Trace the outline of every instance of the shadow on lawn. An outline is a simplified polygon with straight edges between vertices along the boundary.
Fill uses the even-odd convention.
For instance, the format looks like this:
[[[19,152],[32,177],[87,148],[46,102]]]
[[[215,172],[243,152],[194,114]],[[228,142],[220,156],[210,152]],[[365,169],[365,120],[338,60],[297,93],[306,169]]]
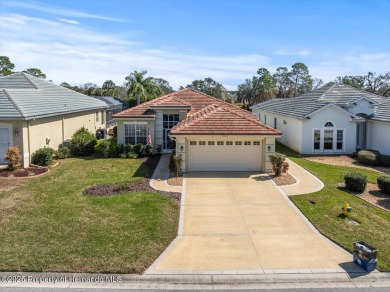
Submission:
[[[142,163],[132,176],[134,177],[142,177],[149,178],[152,176],[155,169],[156,168],[161,157],[161,154],[157,154],[146,157],[138,158],[138,159],[142,161]],[[145,170],[145,166],[148,170],[148,171],[145,171]],[[145,173],[145,172],[146,172],[146,176]]]

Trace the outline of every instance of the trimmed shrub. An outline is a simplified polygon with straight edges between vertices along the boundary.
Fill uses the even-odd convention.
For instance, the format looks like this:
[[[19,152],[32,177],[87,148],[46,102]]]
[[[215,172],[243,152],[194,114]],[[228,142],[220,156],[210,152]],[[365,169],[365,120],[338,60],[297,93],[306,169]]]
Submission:
[[[381,176],[377,178],[378,187],[379,187],[382,192],[390,195],[390,176],[388,175],[384,175],[386,176]]]
[[[275,154],[270,156],[270,160],[272,164],[273,168],[273,173],[274,171],[275,176],[280,176],[282,172],[283,167],[286,157],[286,156],[280,153],[275,153]]]
[[[144,149],[144,145],[141,143],[134,145],[133,150],[133,152],[139,155],[141,155]]]
[[[282,173],[287,173],[289,169],[289,163],[285,161],[283,164],[282,171]]]
[[[109,152],[111,144],[109,140],[102,139],[104,140],[99,140],[97,144],[94,146],[94,150],[95,154],[99,157],[103,157],[106,158],[109,156],[110,150]]]
[[[380,155],[379,159],[380,161],[380,165],[386,167],[390,167],[390,155]]]
[[[147,156],[149,156],[153,154],[153,146],[152,144],[148,144],[147,146],[146,144],[145,151]]]
[[[111,139],[110,141],[111,143],[109,151],[109,157],[115,158],[120,157],[120,154],[124,153],[124,145],[120,144],[119,145],[116,141]]]
[[[9,147],[7,151],[5,157],[4,155],[4,160],[8,161],[9,162],[8,167],[9,170],[13,170],[18,169],[21,165],[20,161],[21,163],[22,158],[20,154],[20,150],[18,146],[12,146],[14,147]]]
[[[134,146],[135,145],[130,144],[126,144],[124,147],[124,152],[125,154],[133,152]]]
[[[171,173],[172,173],[177,177],[180,175],[182,166],[183,160],[181,155],[177,155],[172,153],[172,154],[170,157],[169,168]]]
[[[87,156],[93,154],[94,150],[94,146],[97,144],[97,140],[94,134],[90,132],[86,129],[82,127],[74,133],[70,142],[70,147],[71,151],[74,156]]]
[[[129,153],[127,153],[126,158],[135,159],[139,158],[138,157],[138,154],[133,152]]]
[[[361,164],[374,166],[379,165],[380,161],[379,162],[379,157],[380,155],[378,151],[370,150],[362,150],[358,152],[358,160]]]
[[[57,159],[62,159],[69,158],[71,156],[71,152],[69,148],[67,147],[61,147],[56,151],[54,153],[54,157]]]
[[[173,152],[170,157],[169,165],[169,169],[171,173],[174,173],[176,169],[176,156]]]
[[[367,181],[367,176],[360,173],[354,172],[349,172],[351,173],[347,173],[344,177],[346,188],[352,191],[361,192],[363,192],[365,189],[367,185],[368,179]]]
[[[32,163],[36,165],[43,166],[48,166],[52,163],[53,159],[54,149],[48,147],[44,147],[37,150],[32,156]]]

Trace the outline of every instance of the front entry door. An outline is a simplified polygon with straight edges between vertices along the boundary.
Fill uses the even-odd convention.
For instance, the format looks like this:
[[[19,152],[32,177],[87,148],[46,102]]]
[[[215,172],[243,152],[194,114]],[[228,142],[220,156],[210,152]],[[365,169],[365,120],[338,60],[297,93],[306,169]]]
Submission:
[[[175,141],[173,140],[169,137],[169,132],[170,134],[171,129],[164,129],[164,149],[166,150],[170,150],[175,149]]]

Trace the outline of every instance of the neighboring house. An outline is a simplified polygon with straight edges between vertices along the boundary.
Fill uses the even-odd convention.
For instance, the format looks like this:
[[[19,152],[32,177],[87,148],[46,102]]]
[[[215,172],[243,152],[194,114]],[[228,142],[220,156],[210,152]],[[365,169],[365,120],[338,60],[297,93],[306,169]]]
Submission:
[[[116,125],[116,121],[112,118],[112,116],[126,109],[127,109],[127,103],[117,98],[109,96],[97,96],[94,98],[96,98],[106,103],[108,107],[106,111],[106,128],[108,129],[115,126]]]
[[[269,156],[275,153],[275,138],[280,137],[281,132],[260,123],[257,117],[249,112],[192,89],[184,89],[142,104],[124,111],[114,116],[118,124],[118,143],[125,144],[146,143],[149,130],[154,148],[161,147],[164,153],[170,153],[173,147],[183,159],[183,171],[270,171],[272,167],[269,161]]]
[[[281,99],[274,99],[252,106],[251,110],[264,123],[283,132],[280,142],[303,154],[350,154],[358,150],[367,148],[377,150],[384,154],[390,155],[390,99],[370,93],[358,90],[350,86],[337,84],[329,84],[298,97]]]
[[[71,138],[75,131],[83,126],[94,133],[97,129],[105,127],[105,113],[107,106],[104,102],[63,87],[55,85],[52,83],[32,76],[25,73],[17,73],[4,77],[0,77],[0,163],[5,163],[3,158],[9,146],[19,146],[23,158],[22,163],[24,167],[28,166],[31,160],[32,154],[38,149],[46,146],[56,149],[66,140]]]

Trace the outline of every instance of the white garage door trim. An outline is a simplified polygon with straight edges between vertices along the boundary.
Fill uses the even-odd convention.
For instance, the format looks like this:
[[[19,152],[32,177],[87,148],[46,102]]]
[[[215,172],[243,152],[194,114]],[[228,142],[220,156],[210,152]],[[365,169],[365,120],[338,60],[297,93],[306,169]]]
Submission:
[[[12,128],[12,124],[0,123],[0,164],[5,164],[4,157],[9,147],[13,145]]]
[[[262,141],[260,140],[247,139],[237,140],[206,140],[199,139],[195,140],[189,140],[188,144],[188,171],[262,171]]]

